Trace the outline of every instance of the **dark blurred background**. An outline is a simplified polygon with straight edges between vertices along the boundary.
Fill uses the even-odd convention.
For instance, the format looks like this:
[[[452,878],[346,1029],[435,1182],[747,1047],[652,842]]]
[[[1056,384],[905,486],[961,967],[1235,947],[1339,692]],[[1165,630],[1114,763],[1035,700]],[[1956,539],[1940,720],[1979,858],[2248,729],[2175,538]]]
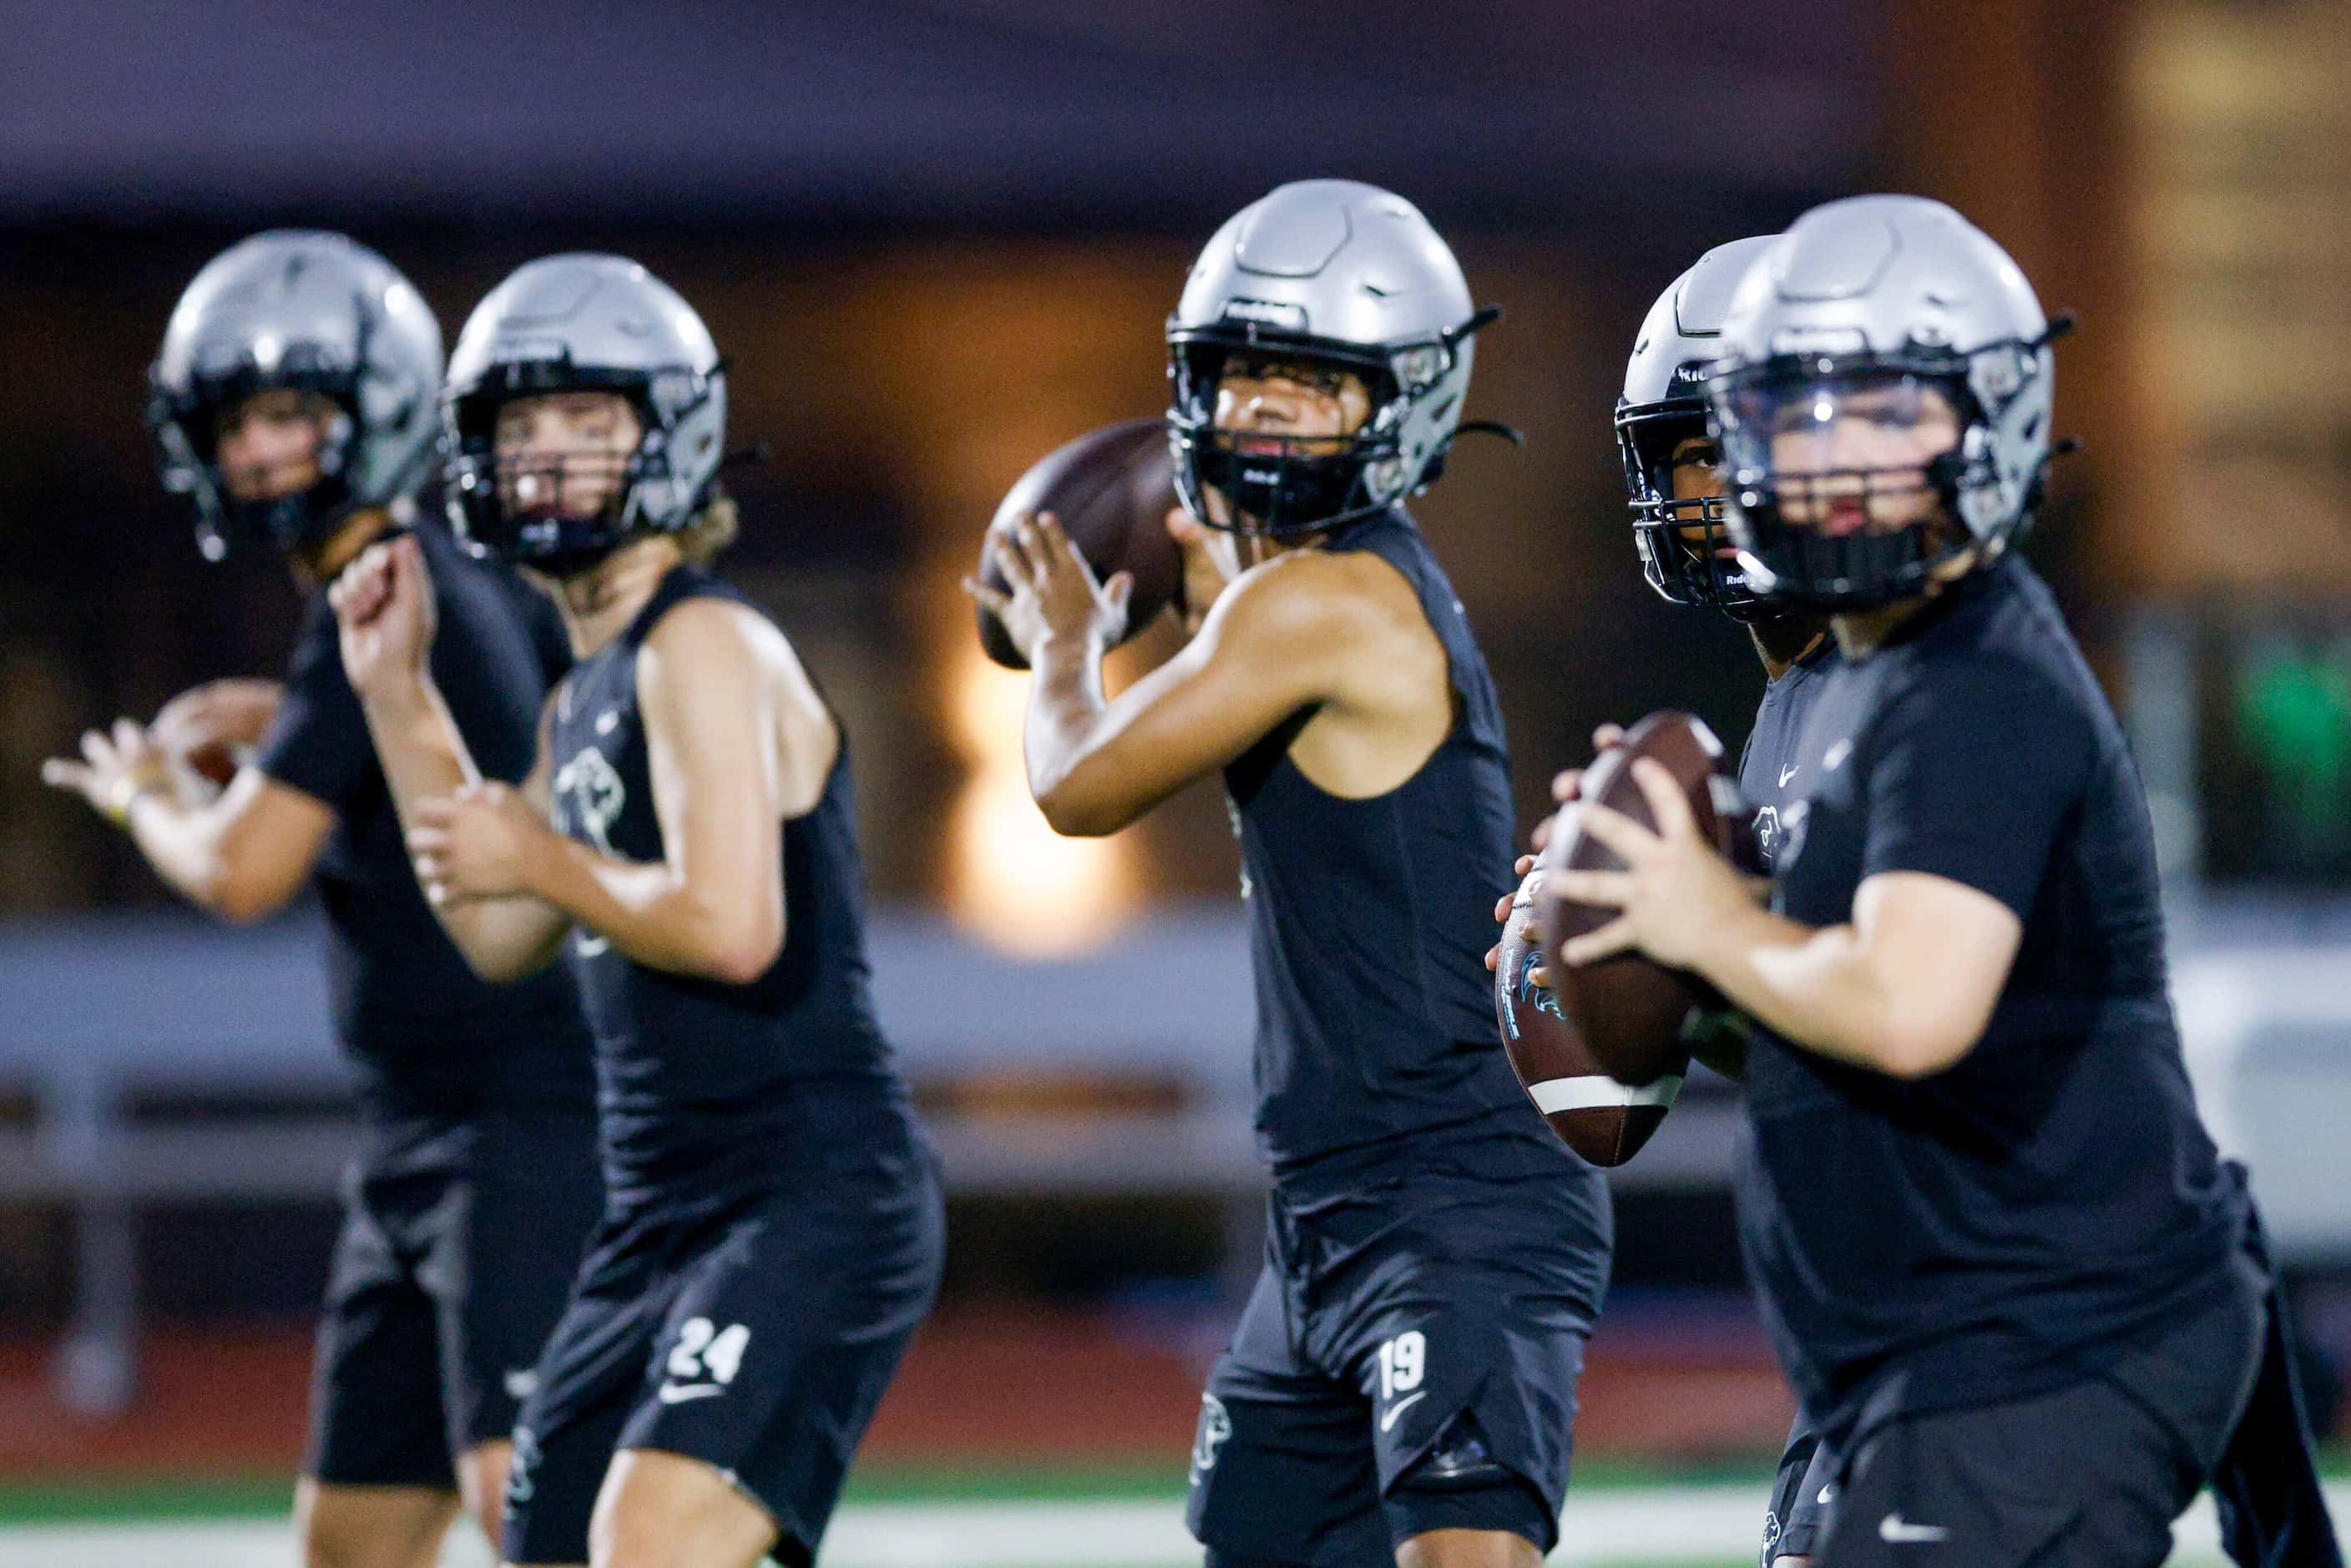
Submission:
[[[1507,319],[1481,338],[1471,413],[1522,427],[1525,450],[1472,444],[1416,509],[1467,602],[1503,689],[1526,823],[1596,722],[1683,706],[1742,738],[1761,678],[1736,627],[1654,600],[1634,562],[1609,418],[1635,329],[1655,296],[1702,251],[1846,193],[1900,189],[1949,200],[2016,255],[2045,301],[2083,319],[2059,353],[2059,428],[2081,435],[2027,551],[2054,582],[2139,742],[2172,883],[2192,1035],[2210,1021],[2199,1079],[2294,1208],[2315,1339],[2351,1344],[2335,1281],[2351,1239],[2284,1101],[2325,1123],[2351,1109],[2351,1020],[2323,1009],[2270,1079],[2261,1004],[2311,988],[2245,967],[2256,956],[2330,975],[2351,935],[2351,12],[2335,0],[1738,0],[1705,5],[964,0],[638,5],[135,4],[18,6],[0,104],[0,968],[20,1017],[68,970],[162,959],[193,936],[135,854],[78,802],[41,789],[37,763],[118,712],[142,717],[196,680],[281,668],[298,602],[280,566],[250,554],[208,568],[156,480],[141,417],[145,371],[176,294],[210,255],[260,226],[340,227],[405,269],[454,337],[473,302],[518,263],[556,249],[614,250],[643,261],[700,308],[729,361],[734,441],[770,443],[772,461],[737,478],[747,526],[727,570],[778,614],[847,713],[859,748],[868,858],[900,952],[946,952],[992,977],[967,1040],[908,1040],[909,1070],[972,1154],[947,1314],[1037,1308],[1081,1338],[1122,1304],[1191,1313],[1171,1386],[1190,1376],[1249,1245],[1247,1170],[1108,1172],[1076,1124],[1185,1114],[1187,1051],[1246,1055],[1245,1022],[1218,1046],[1115,1009],[1036,1024],[1080,1042],[1057,1055],[1023,1050],[1018,1003],[1071,1013],[1113,955],[1147,962],[1177,928],[1229,957],[1235,861],[1220,800],[1200,789],[1107,845],[1053,841],[1018,785],[1018,681],[981,664],[957,584],[998,495],[1035,456],[1087,428],[1163,406],[1162,321],[1195,250],[1228,214],[1284,179],[1331,173],[1385,183],[1420,204]],[[0,1320],[27,1391],[46,1385],[55,1347],[130,1343],[91,1283],[131,1270],[147,1331],[296,1324],[317,1293],[332,1214],[325,1190],[168,1183],[103,1204],[57,1159],[58,1036],[1,1036]],[[1778,1406],[1748,1324],[1719,1173],[1736,1105],[1698,1093],[1683,1152],[1621,1187],[1623,1354],[1667,1364],[1696,1337],[1764,1389],[1719,1428],[1616,1417],[1623,1442],[1698,1453],[1771,1439]],[[103,1133],[331,1113],[331,1089],[267,1072],[247,1082],[97,1089]],[[0,1435],[0,1468],[81,1461],[166,1363],[95,1373],[67,1354],[53,1382],[92,1424],[63,1449]],[[300,923],[224,940],[204,964],[308,962]],[[1174,645],[1165,626],[1121,657],[1129,674]]]

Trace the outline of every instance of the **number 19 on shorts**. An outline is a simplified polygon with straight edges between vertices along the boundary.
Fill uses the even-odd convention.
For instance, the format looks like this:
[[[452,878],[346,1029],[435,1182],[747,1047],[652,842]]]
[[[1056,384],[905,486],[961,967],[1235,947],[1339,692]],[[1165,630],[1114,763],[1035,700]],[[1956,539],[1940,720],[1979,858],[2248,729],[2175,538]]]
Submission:
[[[1419,1330],[1405,1332],[1382,1343],[1378,1351],[1381,1401],[1387,1401],[1398,1394],[1411,1391],[1421,1384],[1425,1375],[1426,1346],[1425,1334]]]

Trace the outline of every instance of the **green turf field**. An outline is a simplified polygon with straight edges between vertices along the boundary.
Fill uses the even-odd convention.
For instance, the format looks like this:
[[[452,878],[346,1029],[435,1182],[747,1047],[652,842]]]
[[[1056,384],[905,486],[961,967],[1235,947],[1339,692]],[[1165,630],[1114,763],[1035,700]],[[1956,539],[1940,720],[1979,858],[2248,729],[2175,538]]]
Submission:
[[[1182,1527],[1180,1479],[1158,1467],[1087,1470],[934,1470],[871,1473],[855,1483],[825,1547],[824,1568],[1192,1568],[1200,1559]],[[287,1483],[267,1481],[0,1485],[0,1562],[11,1568],[287,1568],[293,1560],[284,1521]],[[1751,1562],[1767,1476],[1759,1469],[1666,1472],[1595,1465],[1573,1487],[1554,1564],[1563,1568],[1736,1568]],[[2201,1505],[2181,1526],[2180,1565],[2218,1564],[2210,1505]],[[483,1568],[489,1556],[471,1532],[452,1542],[444,1568]],[[2330,1484],[2338,1519],[2351,1520],[2351,1479]]]

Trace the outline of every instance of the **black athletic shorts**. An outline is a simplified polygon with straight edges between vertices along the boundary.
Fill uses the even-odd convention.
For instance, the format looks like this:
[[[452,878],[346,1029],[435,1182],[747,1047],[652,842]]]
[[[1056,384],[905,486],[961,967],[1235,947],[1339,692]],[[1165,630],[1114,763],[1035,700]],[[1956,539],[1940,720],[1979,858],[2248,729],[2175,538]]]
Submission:
[[[1515,1531],[1547,1552],[1557,1541],[1584,1345],[1604,1290],[1611,1237],[1544,1178],[1493,1181],[1420,1173],[1304,1212],[1276,1193],[1269,1207],[1268,1259],[1228,1347],[1210,1375],[1192,1455],[1187,1523],[1216,1561],[1353,1567],[1391,1561],[1398,1542],[1430,1531],[1453,1528]]]
[[[1824,1568],[2155,1568],[2171,1554],[2173,1524],[2208,1478],[2252,1390],[2267,1320],[2257,1288],[2249,1288],[2126,1354],[2104,1374],[2013,1402],[1903,1416],[1865,1435],[1837,1482],[1813,1561]]]
[[[538,1385],[519,1416],[504,1523],[508,1560],[527,1563],[586,1563],[590,1518],[614,1451],[626,1448],[668,1451],[711,1464],[770,1517],[779,1534],[771,1554],[794,1568],[812,1562],[855,1448],[939,1283],[944,1254],[944,1210],[935,1154],[903,1111],[837,1126],[820,1149],[778,1157],[778,1183],[608,1216],[580,1271],[577,1291],[539,1366]]]
[[[586,1108],[495,1111],[462,1120],[408,1118],[378,1129],[345,1175],[344,1214],[317,1340],[306,1472],[326,1484],[455,1487],[454,1454],[509,1434],[601,1207],[594,1114]]]
[[[1760,1568],[1771,1568],[1782,1556],[1809,1556],[1816,1548],[1834,1493],[1834,1458],[1821,1448],[1819,1436],[1805,1412],[1799,1410],[1781,1459],[1764,1525]]]

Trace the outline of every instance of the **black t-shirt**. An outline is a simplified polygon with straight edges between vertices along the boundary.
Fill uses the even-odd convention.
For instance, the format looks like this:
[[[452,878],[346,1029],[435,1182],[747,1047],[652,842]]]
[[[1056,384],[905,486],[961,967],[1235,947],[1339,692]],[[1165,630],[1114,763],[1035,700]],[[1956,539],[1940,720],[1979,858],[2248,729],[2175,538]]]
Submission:
[[[1860,883],[1881,873],[1929,873],[1998,898],[2023,922],[2022,941],[1983,1039],[1951,1070],[1913,1083],[1835,1062],[1759,1030],[1748,1060],[1750,1121],[1738,1175],[1741,1239],[1781,1358],[1833,1447],[1892,1414],[2021,1397],[2093,1373],[2178,1316],[2232,1290],[2243,1209],[2194,1110],[2168,998],[2157,873],[2143,792],[2117,723],[2043,583],[2011,557],[1953,588],[1877,652],[1827,676],[1802,747],[1819,769],[1784,824],[1775,901],[1789,917],[1816,927],[1847,923]]]
[[[1768,870],[1773,863],[1786,835],[1784,821],[1819,771],[1820,758],[1803,750],[1807,721],[1832,673],[1842,662],[1834,639],[1824,634],[1817,646],[1770,682],[1741,755],[1739,773],[1741,796],[1755,810],[1754,824],[1757,844]]]
[[[322,587],[311,594],[279,709],[252,763],[273,780],[314,798],[336,811],[338,822],[316,866],[315,882],[327,916],[331,1007],[340,1040],[362,1071],[362,1094],[371,1112],[393,1114],[463,1114],[494,1105],[592,1103],[591,1053],[573,985],[558,967],[510,986],[488,986],[473,974],[425,904],[403,846],[402,829],[360,705],[341,665],[336,620]],[[535,750],[538,715],[551,680],[569,664],[568,647],[554,607],[507,572],[466,555],[439,524],[425,518],[413,528],[432,579],[438,620],[431,668],[468,747],[485,777],[517,783],[528,774]]]

